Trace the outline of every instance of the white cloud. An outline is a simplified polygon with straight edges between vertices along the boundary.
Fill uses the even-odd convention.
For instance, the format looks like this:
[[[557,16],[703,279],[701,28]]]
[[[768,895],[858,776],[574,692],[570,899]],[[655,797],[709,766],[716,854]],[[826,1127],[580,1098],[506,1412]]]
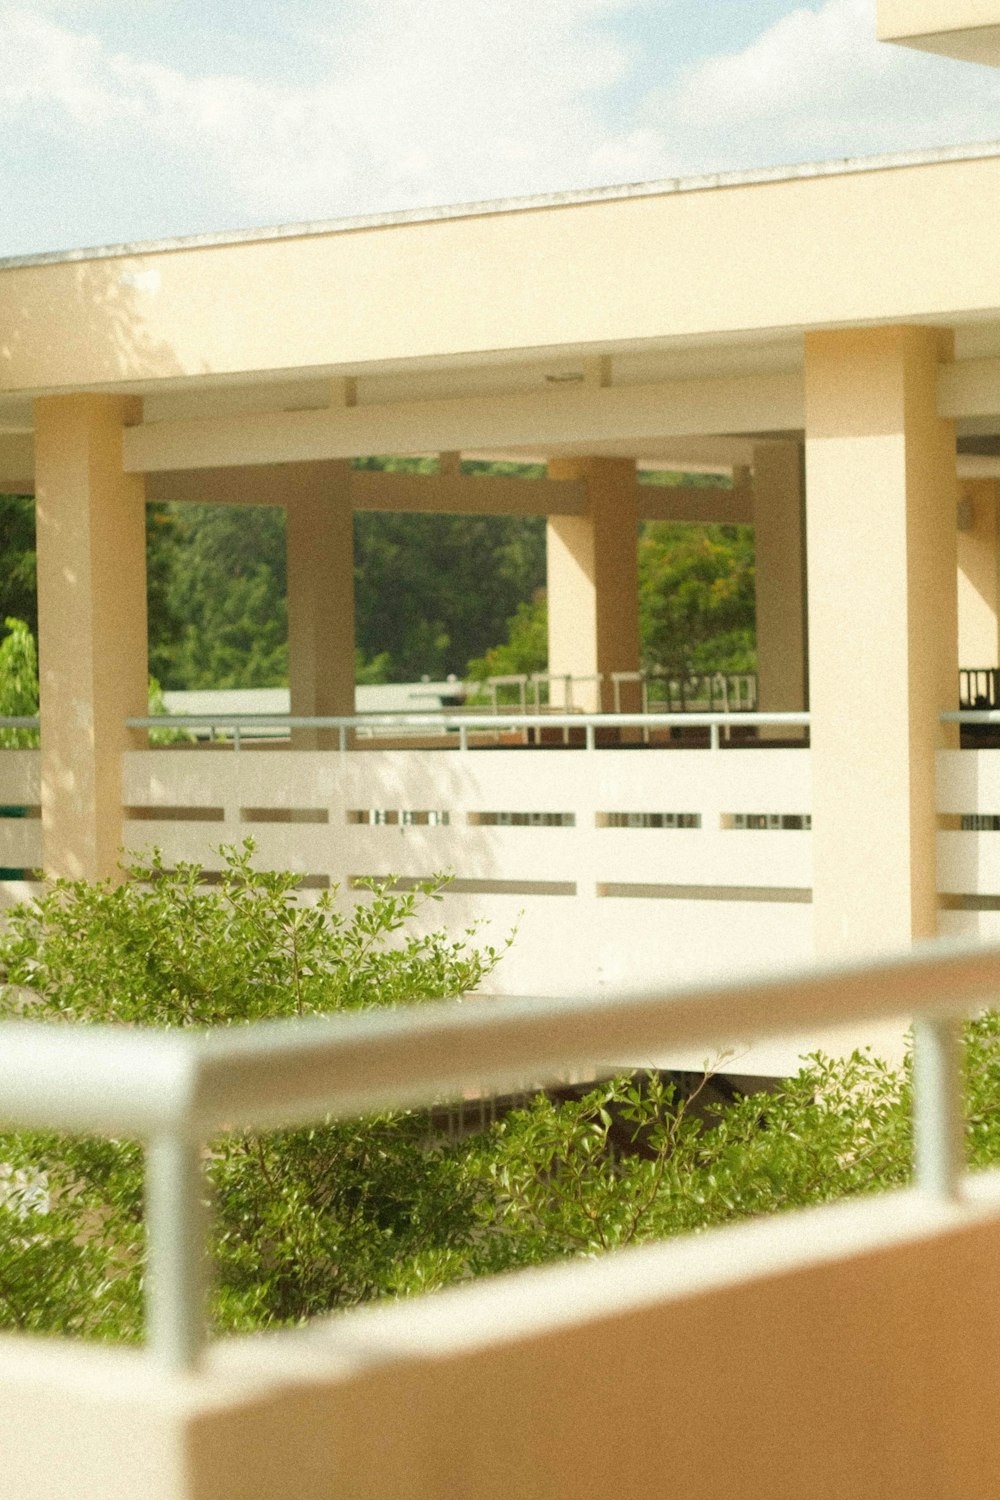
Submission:
[[[818,6],[792,10],[740,52],[713,57],[687,70],[672,90],[647,101],[646,115],[692,166],[739,165],[939,145],[1000,136],[1000,74],[989,69],[962,64],[877,42],[874,0],[827,0]]]
[[[28,210],[22,220],[9,219],[7,251],[434,204],[1000,135],[1000,72],[924,57],[875,42],[874,0],[813,0],[790,11],[741,51],[707,58],[670,78],[644,100],[638,94],[634,69],[638,16],[653,0],[296,0],[297,56],[309,55],[310,76],[279,82],[264,70],[240,71],[233,51],[201,59],[190,26],[200,13],[192,0],[147,0],[143,29],[115,30],[116,7],[109,0],[0,0],[0,180],[6,201],[19,192]],[[194,42],[181,55],[156,40],[183,34]],[[257,37],[255,60],[267,55],[273,34]],[[676,16],[706,0],[673,0]]]
[[[591,101],[624,77],[628,54],[605,23],[638,0],[380,0],[355,9],[353,29],[323,38],[328,67],[321,81],[294,88],[223,74],[196,76],[111,49],[97,38],[17,5],[0,6],[0,122],[65,138],[69,149],[115,150],[124,135],[141,142],[152,158],[164,148],[185,158],[192,173],[220,201],[219,222],[319,216],[396,206],[532,191],[583,183],[648,156],[648,132],[609,138]]]

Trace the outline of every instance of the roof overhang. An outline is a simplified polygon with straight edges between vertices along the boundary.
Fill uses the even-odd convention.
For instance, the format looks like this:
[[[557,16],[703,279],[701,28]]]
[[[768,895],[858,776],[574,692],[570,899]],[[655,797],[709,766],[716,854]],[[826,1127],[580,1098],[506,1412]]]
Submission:
[[[1000,66],[1000,0],[878,0],[878,35],[880,39],[977,63]]]
[[[807,329],[906,322],[945,323],[1000,317],[994,208],[1000,193],[1000,144],[994,142],[930,152],[796,167],[359,221],[0,262],[0,399],[79,390],[108,390],[151,395],[159,390],[328,380],[337,375],[408,382],[413,375],[450,379],[531,371],[536,382],[579,376],[584,359],[614,356],[618,382],[628,361],[708,351],[723,364],[690,371],[708,377],[753,373],[755,349],[797,340]],[[637,369],[631,378],[642,385],[689,371]],[[454,390],[418,393],[424,397],[474,394],[459,383]],[[269,408],[304,404],[275,392]],[[411,390],[372,398],[417,397]]]

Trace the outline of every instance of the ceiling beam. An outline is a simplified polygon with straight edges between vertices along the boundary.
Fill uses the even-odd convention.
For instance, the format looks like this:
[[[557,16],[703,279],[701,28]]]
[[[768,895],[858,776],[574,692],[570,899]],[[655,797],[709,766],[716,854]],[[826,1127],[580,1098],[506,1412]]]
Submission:
[[[351,508],[362,511],[462,514],[529,515],[582,515],[586,513],[586,483],[512,476],[419,474],[351,469],[348,480]],[[342,463],[235,467],[217,470],[189,470],[150,475],[146,487],[148,500],[239,505],[287,505],[309,488],[330,492],[343,483]],[[752,522],[752,492],[750,486],[665,486],[640,482],[636,487],[638,519],[737,524]]]
[[[937,398],[938,412],[941,417],[955,419],[1000,415],[1000,358],[984,358],[944,364],[939,368],[937,380]]]
[[[704,524],[753,524],[753,486],[748,483],[731,487],[686,485],[668,486],[641,484],[636,485],[639,520],[658,520]]]
[[[125,430],[124,465],[129,473],[342,459],[376,453],[399,454],[535,446],[544,451],[548,443],[573,444],[586,456],[589,443],[698,435],[738,434],[800,429],[805,419],[802,374],[787,374],[681,381],[611,388],[582,384],[532,394],[330,408],[144,424]]]
[[[146,482],[146,497],[148,501],[249,505],[285,505],[307,491],[332,494],[343,484],[345,466],[342,461],[310,464],[281,464],[215,469],[188,469],[148,475]]]
[[[351,504],[355,510],[430,513],[518,515],[581,515],[586,513],[587,503],[586,486],[581,482],[501,476],[454,474],[425,475],[352,469],[350,481]]]
[[[467,474],[418,474],[351,469],[348,481],[350,500],[353,510],[428,514],[585,515],[587,506],[585,482]],[[343,483],[343,465],[339,463],[257,466],[211,470],[179,471],[149,476],[146,487],[148,500],[241,505],[287,505],[309,488],[330,492]],[[640,482],[635,486],[638,519],[749,524],[753,518],[751,485],[667,486]]]
[[[34,440],[31,434],[7,432],[0,435],[0,493],[15,494],[34,494]]]

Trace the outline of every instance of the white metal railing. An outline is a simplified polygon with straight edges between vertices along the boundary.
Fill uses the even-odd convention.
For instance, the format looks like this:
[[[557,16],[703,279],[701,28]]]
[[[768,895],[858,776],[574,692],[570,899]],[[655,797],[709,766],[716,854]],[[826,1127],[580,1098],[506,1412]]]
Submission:
[[[468,749],[470,730],[494,734],[501,730],[563,729],[565,742],[572,730],[583,730],[585,749],[597,749],[597,730],[640,729],[646,734],[654,730],[708,728],[711,749],[721,749],[721,737],[735,728],[808,728],[811,721],[809,712],[732,713],[525,713],[500,709],[487,715],[468,711],[431,713],[419,710],[399,713],[322,716],[229,714],[147,716],[130,718],[125,722],[130,729],[184,729],[212,734],[228,730],[236,750],[247,737],[273,737],[276,731],[307,730],[336,733],[339,751],[348,749],[348,736],[359,732],[374,735],[401,731],[410,734],[421,731],[456,732],[459,749]]]
[[[802,973],[657,994],[617,994],[588,999],[525,998],[468,1003],[440,1002],[411,1009],[275,1022],[203,1032],[138,1030],[11,1021],[0,1024],[0,1123],[6,1128],[50,1128],[128,1136],[147,1142],[147,1337],[152,1359],[178,1372],[196,1366],[206,1339],[206,1226],[201,1212],[203,1143],[225,1131],[305,1125],[324,1117],[352,1118],[387,1108],[417,1108],[458,1099],[472,1087],[486,1095],[559,1081],[570,1068],[607,1074],[632,1061],[679,1047],[722,1047],[736,1034],[763,1038],[833,1025],[913,1015],[916,1191],[951,1200],[960,1198],[964,1173],[959,1018],[994,1001],[1000,991],[1000,947],[937,944],[896,959],[813,968]]]
[[[1000,710],[994,709],[970,709],[968,710],[948,711],[940,713],[940,720],[944,723],[956,723],[960,725],[993,725],[1000,726]]]
[[[681,675],[636,670],[585,675],[539,672],[488,676],[483,683],[460,683],[457,689],[470,695],[485,691],[490,695],[490,709],[502,710],[505,705],[499,702],[505,691],[517,694],[517,707],[523,712],[542,711],[546,704],[556,710],[573,708],[575,694],[581,689],[599,693],[605,681],[611,684],[614,712],[622,711],[622,687],[638,686],[642,713],[650,712],[656,703],[669,712],[711,711],[736,712],[754,711],[757,705],[757,677],[755,673],[706,672]],[[555,704],[554,696],[563,700]]]
[[[16,744],[10,746],[6,732],[30,732],[37,735],[40,727],[40,721],[38,715],[28,716],[22,716],[0,715],[0,746],[4,747],[17,748]]]
[[[758,681],[756,673],[696,673],[685,676],[633,671],[609,673],[613,691],[615,712],[621,709],[622,687],[629,685],[640,685],[642,712],[650,712],[655,704],[665,705],[666,711],[688,713],[702,711],[738,712],[742,715],[757,710]]]

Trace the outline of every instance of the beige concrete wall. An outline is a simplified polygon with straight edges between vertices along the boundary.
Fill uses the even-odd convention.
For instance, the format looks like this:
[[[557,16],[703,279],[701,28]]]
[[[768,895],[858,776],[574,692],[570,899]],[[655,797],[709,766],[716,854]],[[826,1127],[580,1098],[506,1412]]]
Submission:
[[[1000,481],[993,479],[963,480],[960,485],[960,527],[958,531],[958,597],[959,665],[963,667],[994,667],[1000,664],[998,649],[998,593],[1000,589],[1000,556],[998,552],[998,520],[1000,516]]]
[[[180,378],[198,380],[233,372],[343,369],[360,375],[371,361],[442,356],[466,361],[495,350],[602,352],[601,347],[704,334],[764,332],[858,322],[953,317],[1000,307],[995,265],[995,204],[1000,193],[1000,160],[995,157],[763,182],[510,212],[216,247],[182,247],[161,253],[13,268],[0,272],[0,325],[5,330],[0,390],[29,392],[94,383]]]
[[[602,687],[604,709],[612,708],[611,672],[639,670],[638,587],[638,531],[634,461],[591,458],[576,460],[551,460],[547,469],[552,480],[586,481],[588,500],[587,515],[550,517],[547,528],[547,587],[550,672],[585,677],[600,673],[608,676]],[[596,685],[589,693],[584,687],[574,688],[574,705],[595,712],[603,706]],[[627,689],[621,706],[634,707],[626,701]]]
[[[957,665],[957,585],[955,440],[953,426],[936,416],[935,381],[938,363],[950,355],[950,340],[932,329],[902,327],[809,335],[806,344],[810,691],[812,711],[814,897],[817,952],[878,952],[936,932],[936,913],[934,753],[954,738],[939,723],[940,711],[955,706]]]
[[[810,755],[795,749],[604,749],[595,754],[499,746],[486,728],[470,738],[490,748],[461,751],[412,747],[374,749],[363,736],[349,757],[246,748],[238,755],[166,749],[125,755],[126,801],[141,814],[124,825],[128,848],[161,847],[168,862],[196,861],[209,871],[221,868],[218,846],[254,834],[261,867],[294,871],[320,887],[328,883],[348,895],[352,876],[394,874],[419,881],[444,868],[456,876],[440,903],[429,904],[416,919],[420,931],[480,929],[495,943],[516,927],[516,942],[481,988],[492,994],[575,995],[606,993],[609,987],[654,990],[710,977],[739,983],[750,967],[796,969],[812,959],[810,834],[800,829],[737,831],[730,826],[734,812],[804,815],[811,811]],[[814,1025],[801,1035],[752,1046],[744,1031],[727,1037],[721,1049],[739,1057],[741,1072],[792,1074],[805,1050],[836,1045]],[[608,826],[610,814],[664,812],[694,813],[701,826],[671,830]],[[483,812],[561,814],[572,821],[562,826],[495,826],[483,821]],[[663,1066],[698,1070],[706,1053],[674,1054]],[[447,818],[435,824],[405,823],[405,810],[433,810]],[[379,808],[397,821],[379,826],[355,821],[358,812]],[[297,822],[295,809],[315,809],[321,821]],[[863,1033],[853,1025],[852,1047]]]
[[[110,396],[75,395],[42,399],[37,403],[36,499],[42,751],[41,795],[45,868],[49,874],[90,878],[115,875],[122,836],[121,758],[124,750],[139,741],[125,729],[125,718],[147,714],[147,633],[144,490],[142,476],[126,475],[122,468],[122,424],[140,419],[140,403]]]
[[[318,481],[305,468],[299,494],[286,503],[287,545],[289,679],[291,714],[334,717],[355,712],[355,621],[353,517],[349,497],[350,467],[344,462],[335,476],[325,473]],[[301,749],[314,742],[309,730],[296,733]]]
[[[804,709],[807,705],[805,535],[802,447],[797,443],[763,443],[755,446],[753,483],[758,673],[758,704],[762,712]]]
[[[948,1208],[905,1194],[785,1216],[587,1262],[563,1265],[358,1312],[264,1340],[244,1340],[217,1352],[201,1374],[170,1380],[128,1354],[8,1336],[0,1340],[1,1500],[354,1500],[637,1500],[683,1493],[687,1500],[717,1500],[720,1490],[752,1500],[994,1500],[1000,1449],[996,1433],[1000,1310],[994,1288],[1000,1233],[992,1178],[977,1205]]]

